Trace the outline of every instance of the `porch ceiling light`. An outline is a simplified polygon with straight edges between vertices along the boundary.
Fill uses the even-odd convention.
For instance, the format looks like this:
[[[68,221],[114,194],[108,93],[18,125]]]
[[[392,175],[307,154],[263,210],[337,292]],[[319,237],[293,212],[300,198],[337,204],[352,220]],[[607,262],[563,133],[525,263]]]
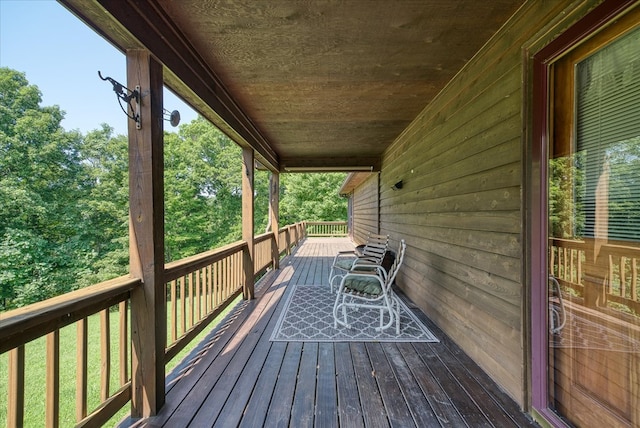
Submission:
[[[330,166],[326,166],[322,167],[285,167],[285,172],[324,172],[335,171],[339,172],[356,171],[361,171],[372,172],[375,168],[372,166],[338,166],[334,167]]]

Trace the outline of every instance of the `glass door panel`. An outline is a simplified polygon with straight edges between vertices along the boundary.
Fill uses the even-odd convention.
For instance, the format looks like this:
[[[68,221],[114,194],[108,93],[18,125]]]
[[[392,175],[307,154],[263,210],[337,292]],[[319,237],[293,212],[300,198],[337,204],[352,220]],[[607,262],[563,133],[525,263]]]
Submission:
[[[595,49],[593,43],[553,65],[553,113],[548,165],[548,233],[548,285],[549,401],[554,411],[572,426],[640,426],[640,98],[640,28],[635,28]]]

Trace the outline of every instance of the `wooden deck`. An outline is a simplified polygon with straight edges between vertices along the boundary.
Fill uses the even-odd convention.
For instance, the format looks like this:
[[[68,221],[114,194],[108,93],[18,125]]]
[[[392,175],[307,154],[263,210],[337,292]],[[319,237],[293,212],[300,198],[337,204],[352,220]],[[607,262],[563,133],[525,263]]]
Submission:
[[[280,270],[272,273],[263,280],[255,300],[243,303],[201,343],[189,360],[168,376],[166,403],[158,416],[134,423],[130,420],[125,425],[162,427],[237,427],[338,427],[440,427],[510,427],[536,426],[471,360],[419,311],[408,302],[442,342],[438,343],[332,343],[269,342],[269,338],[284,302],[282,298],[289,284],[326,284],[332,257],[338,250],[353,248],[348,240],[341,238],[308,238],[291,257],[283,260]]]

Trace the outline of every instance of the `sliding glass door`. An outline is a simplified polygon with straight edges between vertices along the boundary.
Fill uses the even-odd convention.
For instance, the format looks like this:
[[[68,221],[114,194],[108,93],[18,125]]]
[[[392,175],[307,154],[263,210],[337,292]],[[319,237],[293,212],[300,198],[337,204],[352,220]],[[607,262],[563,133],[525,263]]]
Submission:
[[[553,63],[550,69],[550,90],[549,146],[547,152],[547,199],[548,215],[547,270],[548,274],[547,293],[548,323],[547,388],[549,408],[572,426],[640,426],[640,29],[636,13],[598,33]]]

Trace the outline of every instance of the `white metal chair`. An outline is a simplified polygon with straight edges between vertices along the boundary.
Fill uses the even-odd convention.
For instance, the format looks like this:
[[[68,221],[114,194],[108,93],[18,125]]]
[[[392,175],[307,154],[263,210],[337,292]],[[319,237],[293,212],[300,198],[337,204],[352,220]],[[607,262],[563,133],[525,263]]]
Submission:
[[[337,294],[333,309],[334,323],[335,329],[340,325],[351,328],[347,318],[347,308],[361,308],[380,309],[380,325],[375,330],[382,331],[392,326],[395,321],[396,329],[396,334],[400,334],[399,299],[392,289],[392,285],[403,261],[406,247],[405,241],[401,240],[394,262],[388,272],[381,266],[375,266],[374,271],[358,271],[357,267],[343,275]],[[388,313],[389,320],[384,323],[385,313]]]
[[[329,282],[332,293],[334,289],[334,282],[342,278],[347,272],[351,270],[354,265],[381,265],[388,248],[389,236],[385,235],[370,234],[364,247],[360,252],[356,250],[344,251],[338,252],[334,258],[329,276]]]

